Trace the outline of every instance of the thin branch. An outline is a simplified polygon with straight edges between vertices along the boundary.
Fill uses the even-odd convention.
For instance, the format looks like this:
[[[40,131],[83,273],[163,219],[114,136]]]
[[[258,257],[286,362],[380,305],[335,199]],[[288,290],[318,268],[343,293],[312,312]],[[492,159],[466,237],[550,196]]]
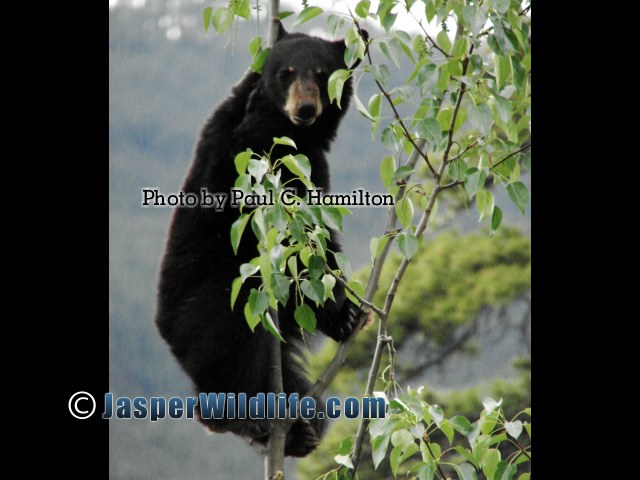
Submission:
[[[465,182],[461,180],[457,180],[444,185],[441,188],[441,190],[444,190],[455,187],[456,186],[464,184]]]
[[[436,180],[436,185],[418,224],[415,233],[416,238],[420,238],[425,230],[430,218],[438,196],[443,189],[442,179],[449,162],[449,153],[453,144],[453,133],[458,113],[466,85],[461,81],[451,121],[446,148],[443,156],[443,160],[434,176]],[[354,469],[350,471],[351,478],[355,478],[361,456],[364,439],[370,420],[363,418],[360,422],[351,457]],[[390,312],[399,284],[411,260],[404,257],[395,274],[385,300],[384,311]],[[371,389],[370,384],[375,382],[380,363],[380,357],[374,354],[368,378],[367,393]],[[388,317],[380,318],[378,339],[386,331],[386,324]],[[463,77],[466,73],[470,56],[473,51],[474,46],[472,45],[463,63]],[[377,353],[381,346],[379,339],[375,348]],[[457,35],[463,34],[459,28]]]
[[[422,22],[416,18],[414,14],[409,10],[409,14],[413,17],[416,22],[425,35],[425,36],[432,44],[434,48],[435,48],[443,54],[446,58],[450,58],[452,56],[451,55],[442,49],[432,38],[428,33],[422,24]]]
[[[470,144],[466,147],[459,153],[455,156],[449,159],[449,163],[450,163],[460,158],[469,150],[474,147],[479,143],[476,139],[475,141]]]
[[[415,151],[417,151],[426,163],[432,175],[437,178],[437,173],[433,167],[427,155],[422,151],[422,147],[418,148],[416,141],[414,140],[396,108],[390,95],[375,77],[374,81],[381,92],[389,104],[394,114],[394,117],[398,122],[406,139],[411,143]],[[373,65],[371,57],[370,51],[367,47],[366,53],[370,65]]]
[[[460,81],[460,85],[449,129],[447,146],[443,155],[443,164],[446,165],[449,160],[449,153],[453,143],[453,136],[455,124],[462,100],[463,97],[466,90],[466,84],[462,81]],[[475,45],[471,45],[468,55],[463,61],[463,69],[461,77],[462,77],[466,74],[469,62],[469,58],[473,51]]]
[[[439,473],[443,480],[447,478],[443,471],[441,467],[440,462],[438,462],[431,448],[429,439],[426,432],[422,435],[422,439],[426,445],[429,452],[434,460],[436,460],[437,464],[437,468]]]
[[[333,380],[340,368],[344,363],[348,353],[352,347],[356,336],[367,319],[367,315],[363,313],[357,327],[350,336],[341,343],[334,357],[331,362],[306,395],[309,396],[319,397]],[[385,246],[379,256],[375,258],[366,289],[364,299],[370,302],[379,288],[379,280],[390,249],[393,242],[389,241]],[[393,235],[397,219],[395,208],[390,207],[384,233],[386,235]],[[408,160],[407,165],[413,169],[419,158],[419,149],[414,149]],[[395,198],[394,204],[402,198],[406,189],[406,185],[399,183],[399,188]],[[419,148],[423,148],[425,140],[418,140],[417,144]]]
[[[269,437],[265,459],[265,480],[281,480],[285,478],[284,471],[284,454],[286,438],[288,432],[291,426],[291,422],[274,420],[269,427]],[[282,365],[282,361],[280,340],[273,336],[271,337],[271,368],[269,372],[269,387],[271,392],[277,394],[283,391]],[[279,30],[279,0],[270,0],[270,11],[271,21],[269,24],[269,34],[268,43],[269,47],[274,47]],[[270,310],[274,325],[279,331],[279,321],[277,311]]]
[[[279,16],[279,12],[280,0],[269,0],[270,7],[270,11],[271,21],[269,27],[268,43],[268,47],[272,47],[275,45],[279,31],[279,28],[276,28],[276,26],[280,20]]]
[[[494,170],[496,168],[505,161],[517,154],[521,153],[527,150],[531,147],[531,143],[529,143],[524,145],[519,149],[512,152],[507,155],[494,164],[490,169],[490,170]]]
[[[374,312],[380,316],[386,316],[386,313],[376,306],[371,302],[362,297],[351,288],[347,283],[341,276],[337,275],[326,265],[325,271],[334,278],[350,293],[362,304],[374,311]]]

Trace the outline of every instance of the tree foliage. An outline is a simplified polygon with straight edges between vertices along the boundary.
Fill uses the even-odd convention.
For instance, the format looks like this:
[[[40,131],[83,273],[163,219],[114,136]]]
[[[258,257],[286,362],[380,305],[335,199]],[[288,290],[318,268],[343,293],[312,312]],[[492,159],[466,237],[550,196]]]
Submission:
[[[329,98],[340,106],[343,86],[348,77],[373,82],[379,91],[367,100],[354,96],[355,106],[387,151],[372,168],[379,169],[383,186],[396,199],[383,233],[370,241],[372,263],[367,286],[347,274],[351,269],[347,257],[334,255],[338,268],[328,268],[332,252],[327,251],[328,227],[341,230],[346,208],[312,205],[297,197],[295,206],[279,202],[245,211],[232,228],[231,241],[236,249],[249,222],[258,241],[257,257],[241,268],[232,290],[232,303],[247,278],[255,277],[260,286],[252,288],[244,314],[252,330],[260,324],[281,339],[271,314],[289,301],[295,302],[296,320],[302,330],[315,331],[315,317],[305,303],[323,304],[338,282],[346,285],[350,298],[379,315],[377,335],[363,336],[362,345],[376,345],[364,394],[372,395],[378,376],[382,349],[395,353],[394,345],[416,337],[428,351],[451,340],[458,328],[477,319],[483,308],[507,303],[528,290],[530,273],[528,243],[522,236],[502,228],[503,208],[495,203],[498,189],[524,214],[529,201],[529,189],[520,177],[523,170],[530,169],[530,3],[511,0],[381,0],[374,12],[369,1],[362,0],[345,15],[326,12],[305,1],[295,16],[295,26],[325,17],[332,34],[345,37],[345,69],[334,71],[328,81]],[[424,479],[453,477],[510,480],[531,455],[520,439],[524,430],[530,438],[530,409],[506,415],[501,402],[488,397],[474,420],[444,409],[423,399],[419,390],[397,395],[395,373],[385,386],[389,402],[389,417],[370,423],[363,419],[353,440],[345,439],[335,458],[337,466],[326,478],[351,478],[357,473],[368,429],[374,468],[387,461],[393,475]],[[236,160],[239,176],[235,187],[261,195],[271,191],[278,200],[287,184],[279,177],[283,168],[310,189],[310,162],[302,155],[290,154],[277,158],[240,151]],[[444,193],[475,204],[478,220],[487,224],[488,238],[444,236],[440,242],[423,242],[423,234],[439,210],[447,208]],[[204,10],[205,30],[211,22],[218,32],[229,29],[236,18],[250,18],[249,2],[233,0],[225,7]],[[267,51],[260,38],[250,42],[256,71]],[[415,29],[401,30],[395,25],[402,10],[415,19]],[[360,29],[363,22],[381,27],[374,35],[363,37]],[[346,356],[349,342],[339,348],[334,365]],[[295,148],[290,139],[278,138],[273,144]],[[512,452],[499,448],[504,444],[512,445]],[[362,365],[364,354],[353,358]]]

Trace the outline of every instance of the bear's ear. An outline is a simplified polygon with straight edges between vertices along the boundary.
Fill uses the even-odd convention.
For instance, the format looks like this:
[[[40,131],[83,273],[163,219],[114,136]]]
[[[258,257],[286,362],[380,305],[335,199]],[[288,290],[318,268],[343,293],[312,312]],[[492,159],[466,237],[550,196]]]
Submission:
[[[287,33],[283,26],[281,21],[279,19],[275,19],[277,20],[274,20],[275,28],[277,28],[276,42],[280,40],[285,36],[287,35]]]

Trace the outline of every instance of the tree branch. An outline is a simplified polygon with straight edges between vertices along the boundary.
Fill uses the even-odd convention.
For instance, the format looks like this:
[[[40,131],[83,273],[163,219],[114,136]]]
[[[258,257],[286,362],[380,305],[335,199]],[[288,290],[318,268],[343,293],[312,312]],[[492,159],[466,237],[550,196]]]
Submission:
[[[270,423],[269,432],[269,439],[267,447],[267,454],[265,458],[265,480],[282,480],[285,478],[284,471],[284,452],[287,433],[291,426],[291,422],[274,420]],[[277,394],[283,391],[282,367],[282,361],[280,340],[274,336],[271,337],[271,360],[272,364],[269,373],[269,383],[270,391]],[[279,12],[279,0],[270,0],[270,11],[271,21],[269,25],[268,47],[273,47],[277,39],[278,32]],[[270,310],[273,321],[279,331],[279,321],[277,311]]]
[[[457,117],[466,88],[465,84],[461,80],[448,134],[448,138],[442,162],[434,176],[436,181],[436,185],[418,224],[415,233],[416,238],[420,238],[425,231],[438,196],[443,189],[442,179],[449,162],[449,153],[453,144],[453,134]],[[351,458],[354,468],[350,470],[351,478],[355,477],[361,456],[364,439],[370,420],[363,418],[359,425]],[[404,258],[395,274],[385,300],[384,312],[390,312],[399,284],[409,264],[410,259]],[[374,354],[368,378],[367,393],[375,382],[380,364],[380,356]],[[378,341],[376,347],[376,354],[381,346],[380,338],[386,331],[387,317],[380,319]],[[469,58],[475,46],[471,45],[467,56],[463,62],[463,72],[461,76],[465,76],[469,63]],[[459,28],[456,35],[461,35],[462,31]]]
[[[510,153],[501,159],[493,165],[489,170],[493,170],[505,161],[517,154],[521,153],[525,151],[531,147],[531,143],[529,143],[524,145],[519,149]]]
[[[351,288],[347,283],[341,276],[337,275],[326,265],[325,270],[326,272],[333,277],[350,293],[363,305],[364,305],[372,310],[377,314],[381,316],[387,315],[381,309],[376,306],[371,302],[362,297]]]
[[[401,128],[406,139],[411,143],[414,148],[424,160],[426,163],[432,175],[437,178],[437,174],[430,161],[427,154],[422,151],[423,142],[420,148],[409,132],[404,122],[400,116],[389,94],[376,78],[374,81],[381,92],[389,104],[394,114],[394,116]],[[367,47],[366,53],[370,65],[373,65],[371,57],[370,51]]]

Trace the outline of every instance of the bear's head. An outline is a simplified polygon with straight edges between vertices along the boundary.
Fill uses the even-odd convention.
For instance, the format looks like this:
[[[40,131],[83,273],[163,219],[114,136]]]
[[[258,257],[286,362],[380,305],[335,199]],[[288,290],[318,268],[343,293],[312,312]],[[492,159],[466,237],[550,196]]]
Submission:
[[[287,33],[278,21],[279,31],[276,42],[265,62],[262,77],[263,91],[278,108],[295,126],[310,126],[329,108],[338,108],[330,104],[327,89],[329,78],[334,71],[347,68],[344,62],[345,45],[344,40],[330,41],[300,33]],[[350,85],[346,83],[343,108],[347,105],[351,90]],[[363,30],[363,37],[367,39],[367,33]]]

